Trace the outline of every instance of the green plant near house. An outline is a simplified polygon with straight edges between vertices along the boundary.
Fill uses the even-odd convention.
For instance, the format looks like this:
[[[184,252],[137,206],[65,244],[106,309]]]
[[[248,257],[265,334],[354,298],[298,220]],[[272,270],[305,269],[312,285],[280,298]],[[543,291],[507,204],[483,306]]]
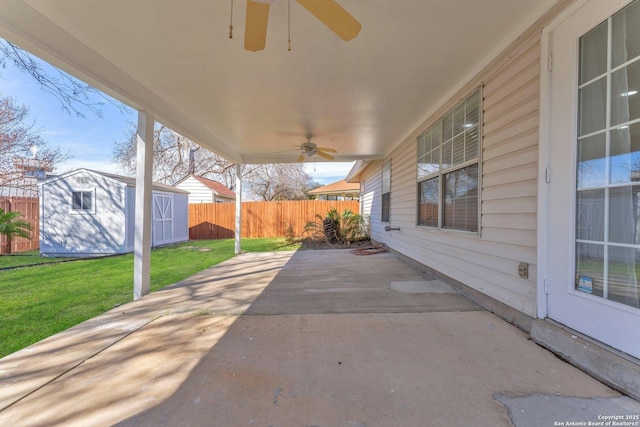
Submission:
[[[16,237],[30,238],[30,232],[32,229],[31,225],[25,221],[18,218],[23,215],[19,212],[6,212],[0,208],[0,235],[6,236],[9,240]],[[9,253],[10,251],[10,244],[9,246]]]
[[[355,213],[350,210],[345,210],[341,217],[341,234],[344,241],[351,242],[365,240],[369,239],[368,227],[362,215]]]
[[[286,241],[290,243],[294,242],[296,237],[294,232],[293,227],[291,224],[289,224],[284,233],[285,233],[285,237]]]
[[[306,223],[305,232],[310,232],[317,236],[324,236],[331,244],[342,244],[365,240],[369,238],[365,221],[362,216],[347,209],[341,214],[335,209],[331,209],[324,217],[320,215],[315,215],[318,221]]]

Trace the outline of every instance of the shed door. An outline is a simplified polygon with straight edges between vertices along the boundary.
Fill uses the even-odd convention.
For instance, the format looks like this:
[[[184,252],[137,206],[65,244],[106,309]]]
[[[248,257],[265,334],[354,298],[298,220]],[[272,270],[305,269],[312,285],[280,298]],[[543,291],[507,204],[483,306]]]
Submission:
[[[153,246],[157,245],[172,242],[173,238],[173,196],[166,194],[153,194]]]
[[[551,75],[550,167],[551,171],[548,235],[548,277],[549,281],[548,312],[550,317],[574,329],[636,357],[640,357],[640,34],[640,2],[590,0],[552,31],[553,69]]]

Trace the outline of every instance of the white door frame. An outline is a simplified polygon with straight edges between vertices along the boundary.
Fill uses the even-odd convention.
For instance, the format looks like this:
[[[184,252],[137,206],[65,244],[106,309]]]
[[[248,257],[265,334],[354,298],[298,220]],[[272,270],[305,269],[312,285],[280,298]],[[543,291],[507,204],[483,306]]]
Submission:
[[[154,230],[157,222],[162,222],[163,225],[162,230],[162,240],[157,239],[160,236],[153,235],[153,244],[156,245],[173,242],[174,213],[174,197],[172,193],[154,192],[152,198],[152,202],[154,206],[153,212],[153,216],[152,221]],[[160,212],[160,218],[157,218],[155,213],[156,211],[155,207],[157,198],[167,198],[169,201],[169,209],[170,217],[168,220],[163,216],[163,212]],[[166,238],[164,230],[164,222],[171,222],[171,238],[169,239]]]
[[[550,202],[551,188],[550,183],[555,178],[551,166],[551,135],[552,113],[551,102],[552,96],[551,78],[553,70],[553,33],[556,28],[593,0],[579,0],[557,16],[552,23],[543,29],[541,39],[541,78],[539,144],[538,216],[538,240],[537,255],[538,259],[537,274],[537,317],[541,319],[549,317],[549,304],[548,297],[550,281],[548,267],[551,254],[549,241],[550,231],[551,209]],[[631,2],[631,0],[608,0],[598,12],[599,22],[585,22],[585,32],[622,8]],[[573,105],[574,110],[577,105]]]
[[[551,118],[551,74],[553,66],[552,47],[552,35],[557,26],[586,4],[588,0],[579,0],[558,15],[549,25],[543,28],[541,39],[540,105],[538,176],[538,190],[537,257],[538,261],[537,272],[537,317],[542,320],[548,316],[548,295],[547,262],[549,255],[549,246],[548,242],[550,213],[549,196],[550,190],[549,185],[551,178],[550,162],[551,150],[550,132]]]

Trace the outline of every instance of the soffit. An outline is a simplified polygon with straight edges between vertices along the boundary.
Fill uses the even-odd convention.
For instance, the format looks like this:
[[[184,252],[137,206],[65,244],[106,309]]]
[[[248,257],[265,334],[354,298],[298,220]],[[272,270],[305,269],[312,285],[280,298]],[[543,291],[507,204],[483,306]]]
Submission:
[[[2,35],[135,107],[154,111],[159,120],[208,148],[238,163],[294,162],[298,156],[292,145],[303,143],[308,132],[317,145],[337,149],[336,161],[381,159],[406,137],[463,78],[511,40],[549,6],[549,1],[529,0],[420,0],[384,1],[339,0],[340,4],[362,23],[362,30],[356,39],[344,43],[296,2],[291,0],[291,33],[294,50],[287,52],[287,1],[279,0],[271,6],[266,50],[254,53],[243,50],[245,2],[234,0],[234,39],[228,39],[231,0],[108,0],[19,0],[0,2],[0,29]]]

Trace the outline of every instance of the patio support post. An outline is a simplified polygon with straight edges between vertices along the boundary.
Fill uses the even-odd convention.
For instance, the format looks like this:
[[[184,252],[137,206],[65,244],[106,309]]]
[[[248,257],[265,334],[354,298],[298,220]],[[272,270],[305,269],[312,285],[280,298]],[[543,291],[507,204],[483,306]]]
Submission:
[[[241,253],[241,239],[242,209],[242,164],[236,164],[235,179],[236,184],[235,187],[236,199],[235,222],[235,253],[236,255]]]
[[[150,260],[152,233],[152,189],[153,143],[154,115],[145,111],[138,111],[138,122],[136,150],[137,161],[136,174],[135,209],[134,264],[134,301],[149,293],[150,289]]]

